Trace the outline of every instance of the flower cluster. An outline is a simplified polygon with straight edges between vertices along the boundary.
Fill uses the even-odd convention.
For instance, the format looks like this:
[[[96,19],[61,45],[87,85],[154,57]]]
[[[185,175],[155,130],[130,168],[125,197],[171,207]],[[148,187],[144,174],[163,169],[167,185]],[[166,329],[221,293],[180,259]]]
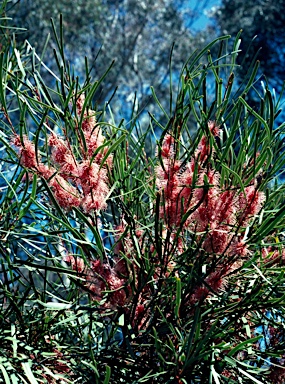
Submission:
[[[158,251],[155,242],[140,228],[130,230],[124,221],[117,227],[117,241],[111,266],[108,260],[84,260],[68,253],[63,259],[84,279],[84,285],[93,299],[101,302],[102,308],[109,309],[123,308],[130,314],[128,307],[135,299],[131,323],[139,328],[148,322],[148,308],[153,292],[150,283],[140,287],[141,280],[151,280],[155,287],[159,281],[165,284],[168,277],[174,276],[179,279],[179,257],[184,251],[186,232],[195,233],[195,240],[199,247],[197,256],[202,258],[208,269],[202,279],[193,283],[189,288],[185,302],[191,309],[197,302],[201,302],[226,288],[228,275],[238,269],[250,254],[246,241],[246,230],[261,209],[266,196],[259,191],[254,180],[243,188],[228,181],[226,185],[221,184],[221,175],[215,166],[213,142],[220,132],[219,127],[213,122],[208,122],[208,135],[203,135],[192,157],[186,162],[179,159],[179,145],[170,133],[165,136],[160,149],[161,164],[155,168],[156,187],[160,196],[159,217],[163,225],[161,235],[162,250]],[[46,180],[59,204],[64,208],[81,207],[85,212],[96,211],[106,208],[106,197],[109,191],[107,172],[107,166],[112,167],[112,157],[106,155],[108,149],[103,145],[105,140],[100,128],[96,123],[93,111],[84,109],[84,99],[82,95],[77,101],[77,114],[82,117],[82,127],[77,127],[78,133],[77,138],[80,150],[80,159],[67,135],[60,137],[53,132],[47,137],[50,150],[50,158],[47,164],[43,163],[40,154],[36,152],[35,145],[26,137],[15,136],[12,143],[18,148],[21,164]],[[152,274],[147,276],[140,265],[140,261],[135,259],[136,247],[140,248],[141,254],[150,253],[153,264]],[[263,250],[263,258],[271,262],[284,257],[274,250]],[[102,164],[102,158],[106,158],[106,163]],[[147,250],[144,243],[148,243]]]
[[[162,233],[162,260],[159,260],[155,244],[150,241],[149,248],[154,266],[151,278],[155,281],[166,279],[172,274],[179,278],[179,272],[176,258],[184,252],[183,235],[176,236],[178,228],[182,234],[188,231],[195,233],[197,243],[201,245],[199,252],[210,267],[205,276],[204,283],[199,283],[190,290],[188,296],[188,305],[193,305],[224,289],[227,283],[227,275],[240,267],[246,257],[250,254],[245,238],[246,228],[261,209],[265,198],[264,194],[258,190],[255,184],[246,186],[243,190],[237,186],[226,187],[221,185],[219,172],[211,164],[210,159],[214,151],[210,144],[210,140],[205,134],[201,139],[193,156],[185,165],[176,157],[177,147],[174,137],[169,134],[165,136],[161,149],[161,164],[155,169],[156,177],[156,185],[162,198],[159,214],[164,224],[164,229]],[[86,278],[86,286],[91,293],[93,298],[100,301],[108,294],[107,299],[104,306],[108,308],[127,307],[133,298],[133,290],[138,288],[138,276],[143,274],[139,267],[139,262],[133,259],[136,253],[134,237],[143,255],[146,251],[143,241],[149,241],[142,230],[136,229],[132,237],[123,222],[117,229],[117,244],[114,250],[113,267],[106,261],[92,261],[86,266],[82,259],[74,258],[71,254],[64,259],[71,264],[73,269]],[[136,311],[141,314],[152,294],[150,287],[145,287],[136,299],[137,303]],[[80,181],[85,184],[82,188],[87,195],[91,190],[86,181],[92,179],[92,172],[89,168],[80,174]],[[212,141],[221,132],[214,122],[209,122],[208,126]],[[60,156],[55,151],[53,155],[55,161],[62,162]],[[84,169],[84,160],[80,169]],[[66,156],[70,155],[66,149]]]
[[[124,308],[130,315],[128,307],[134,297],[134,293],[133,288],[138,289],[138,274],[140,273],[138,265],[133,260],[134,250],[134,245],[129,234],[125,235],[126,225],[122,220],[122,224],[117,227],[116,232],[117,243],[115,249],[115,255],[112,261],[113,267],[111,267],[108,261],[94,260],[89,260],[86,264],[83,259],[69,254],[64,257],[64,261],[70,265],[73,270],[77,272],[80,277],[84,278],[84,285],[90,294],[93,300],[100,301],[103,309],[111,309]],[[138,296],[132,323],[134,327],[135,323],[139,328],[142,322],[145,318],[145,310],[150,293],[149,289],[145,288]],[[134,234],[140,243],[142,243],[142,231],[138,230]],[[125,258],[120,257],[123,252]]]
[[[109,264],[105,262],[102,263],[100,260],[91,260],[89,266],[84,263],[83,259],[74,257],[73,255],[68,255],[64,257],[64,261],[70,264],[73,270],[77,272],[80,276],[84,277],[85,282],[84,283],[85,286],[91,294],[94,300],[101,301],[106,293],[109,292],[108,299],[104,304],[104,308],[115,308],[119,306],[122,306],[126,303],[127,295],[124,289],[125,279],[121,278],[120,277],[115,268],[111,268]]]
[[[241,266],[242,261],[249,253],[245,238],[246,229],[260,210],[265,199],[264,193],[258,190],[254,182],[242,189],[237,185],[226,186],[221,184],[221,175],[210,160],[213,158],[214,148],[211,143],[220,132],[219,127],[211,120],[208,124],[208,136],[203,135],[193,156],[186,164],[177,159],[177,147],[174,137],[169,134],[165,136],[161,149],[161,156],[162,162],[156,169],[156,184],[162,197],[162,203],[160,209],[160,215],[169,231],[174,235],[178,229],[183,233],[187,230],[196,234],[196,240],[200,245],[200,254],[206,255],[205,263],[212,265],[206,261],[216,260],[215,270],[209,271],[205,280],[205,285],[197,287],[190,297],[190,303],[205,299],[212,291],[217,292],[223,289],[226,283],[225,275]]]
[[[63,129],[64,135],[62,138],[53,132],[48,136],[48,145],[51,150],[50,158],[47,164],[43,163],[40,154],[36,153],[35,144],[24,135],[22,139],[17,135],[13,136],[12,143],[18,150],[21,165],[46,180],[60,206],[67,209],[75,207],[80,207],[87,213],[94,211],[98,211],[106,208],[106,198],[109,191],[107,171],[107,166],[112,167],[112,155],[107,156],[106,161],[103,165],[102,161],[105,156],[108,149],[107,146],[100,148],[104,142],[105,138],[102,134],[100,126],[96,122],[94,111],[90,110],[87,111],[83,109],[84,103],[84,98],[82,94],[78,99],[76,104],[77,110],[77,116],[82,116],[82,126],[77,128],[77,138],[80,151],[79,155],[73,146],[65,130]]]

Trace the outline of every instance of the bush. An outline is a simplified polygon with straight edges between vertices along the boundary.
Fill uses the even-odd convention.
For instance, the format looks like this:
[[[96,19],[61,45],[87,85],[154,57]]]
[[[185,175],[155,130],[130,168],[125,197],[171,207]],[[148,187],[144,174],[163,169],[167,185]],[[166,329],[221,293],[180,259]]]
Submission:
[[[89,77],[81,85],[65,61],[61,38],[57,37],[59,74],[51,73],[53,87],[42,80],[40,72],[47,69],[34,51],[10,44],[1,55],[2,84],[0,93],[2,110],[1,137],[2,166],[1,173],[1,329],[0,373],[5,383],[207,383],[284,383],[284,240],[282,232],[284,224],[283,145],[284,125],[276,123],[281,99],[265,87],[258,106],[248,106],[246,94],[254,88],[257,65],[253,65],[240,88],[235,88],[234,79],[239,37],[232,44],[228,36],[223,36],[192,55],[181,72],[178,94],[167,112],[158,101],[158,118],[150,116],[149,125],[143,132],[140,128],[138,115],[129,122],[117,122],[109,106],[99,112],[92,97],[105,77],[92,83]]]

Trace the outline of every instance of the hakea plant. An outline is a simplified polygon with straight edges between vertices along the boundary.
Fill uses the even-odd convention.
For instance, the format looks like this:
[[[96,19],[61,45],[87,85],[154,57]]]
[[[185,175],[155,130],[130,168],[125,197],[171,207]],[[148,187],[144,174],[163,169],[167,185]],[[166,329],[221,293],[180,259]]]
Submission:
[[[241,229],[258,213],[264,200],[264,194],[257,191],[254,185],[247,187],[241,192],[234,186],[229,190],[221,190],[218,172],[206,165],[213,150],[210,146],[206,136],[203,136],[192,159],[186,165],[176,160],[175,139],[169,133],[164,139],[161,149],[162,164],[155,169],[157,189],[163,197],[163,203],[160,209],[160,217],[165,221],[165,231],[171,231],[172,241],[176,235],[175,228],[186,229],[200,233],[203,251],[209,254],[229,256],[231,262],[224,266],[218,263],[217,270],[211,273],[206,280],[209,285],[214,291],[224,287],[223,278],[229,271],[240,266],[239,260],[247,255],[247,247],[240,230],[236,230],[237,226]],[[79,117],[83,112],[82,130],[86,144],[84,146],[82,138],[78,135],[81,158],[77,159],[67,136],[62,138],[52,132],[48,138],[48,144],[51,149],[51,158],[48,164],[42,163],[40,154],[36,153],[35,144],[25,136],[21,139],[17,134],[11,142],[18,149],[21,165],[46,180],[60,206],[69,210],[75,207],[80,207],[87,213],[93,210],[98,211],[107,207],[106,198],[109,191],[106,167],[101,166],[102,153],[95,154],[97,149],[104,143],[104,138],[96,122],[93,111],[82,112],[84,99],[81,95],[76,104]],[[128,289],[130,294],[126,294],[126,282],[130,280],[129,272],[123,260],[118,256],[113,260],[115,267],[111,268],[108,262],[103,263],[99,260],[89,260],[87,266],[83,260],[68,254],[63,260],[72,264],[73,269],[86,277],[86,285],[96,300],[102,300],[106,290],[111,291],[109,298],[104,305],[108,307],[123,307],[131,300],[130,285]],[[198,289],[191,295],[191,301],[200,300],[210,290],[206,288]],[[122,241],[121,250],[129,248],[126,253],[131,259],[132,242],[125,237]],[[209,132],[214,136],[219,135],[219,129],[214,122],[209,122]],[[167,262],[176,265],[172,254]],[[179,238],[179,252],[183,253],[183,246]],[[112,157],[108,156],[108,166],[112,166]],[[122,224],[117,230],[124,234],[124,228]],[[154,272],[154,278],[161,278],[160,273]],[[136,231],[137,239],[142,236],[142,232]],[[118,244],[116,251],[118,255],[120,251]],[[186,214],[187,220],[182,219]]]
[[[205,279],[206,284],[196,288],[189,296],[189,305],[194,305],[197,301],[206,299],[213,292],[217,293],[226,287],[226,276],[241,267],[244,262],[250,254],[246,240],[246,229],[260,211],[265,200],[264,192],[258,191],[256,180],[252,180],[250,185],[241,190],[236,186],[224,187],[220,185],[220,176],[218,171],[211,168],[208,162],[213,151],[210,147],[207,137],[203,136],[193,157],[187,164],[182,164],[180,160],[175,160],[175,139],[169,133],[164,139],[161,148],[162,164],[155,168],[157,192],[163,197],[160,209],[160,217],[164,223],[164,239],[170,232],[170,241],[177,244],[172,251],[167,253],[165,262],[167,266],[162,276],[159,265],[154,269],[152,279],[157,280],[170,274],[175,268],[176,263],[175,256],[180,255],[185,251],[182,240],[184,231],[189,231],[197,234],[196,240],[200,245],[201,252],[207,255],[208,262],[215,259],[215,268]],[[134,272],[127,266],[127,262],[119,256],[121,251],[132,262],[134,249],[132,240],[128,235],[124,235],[126,227],[123,223],[116,229],[118,241],[113,260],[113,268],[106,260],[103,264],[100,260],[90,260],[90,265],[86,265],[83,260],[70,255],[65,257],[65,261],[70,262],[74,270],[86,277],[86,283],[95,300],[103,300],[105,290],[110,292],[108,298],[104,303],[105,308],[126,307],[132,299],[131,278],[130,274],[137,277],[137,266],[133,264]],[[143,299],[138,300],[138,312],[142,311],[143,301],[150,302],[152,291],[144,291]],[[214,122],[209,122],[209,132],[213,137],[218,136],[220,131]],[[143,248],[144,232],[137,229],[134,234]],[[151,251],[155,254],[155,246],[152,244]],[[160,263],[154,259],[154,264]]]
[[[155,184],[156,192],[159,197],[153,204],[151,215],[156,216],[156,211],[162,224],[161,237],[161,249],[157,249],[157,243],[149,232],[137,227],[130,232],[127,222],[123,219],[114,231],[116,241],[113,251],[112,263],[107,259],[89,257],[84,259],[66,251],[63,258],[83,281],[82,286],[98,304],[101,312],[108,318],[113,311],[128,317],[132,329],[139,333],[147,332],[152,324],[154,305],[157,301],[158,289],[163,290],[167,281],[178,280],[185,280],[185,273],[181,271],[181,261],[190,244],[186,239],[191,235],[197,245],[196,258],[202,260],[207,270],[203,280],[193,280],[184,293],[183,302],[177,315],[189,321],[193,316],[198,305],[205,305],[210,300],[226,291],[229,278],[238,273],[253,254],[246,239],[249,229],[260,212],[266,199],[264,192],[258,190],[258,174],[242,188],[226,180],[221,185],[221,176],[215,162],[215,148],[212,142],[220,137],[221,130],[215,121],[208,121],[207,133],[202,136],[191,158],[186,162],[179,159],[179,139],[171,133],[165,135],[161,145],[156,149],[161,161],[154,169],[154,176],[148,181]],[[84,99],[81,95],[76,105],[78,115],[85,113],[82,122],[85,144],[78,134],[80,157],[78,160],[67,135],[61,138],[52,132],[48,138],[48,144],[51,149],[49,164],[42,163],[40,155],[35,152],[35,145],[26,137],[15,136],[11,142],[17,147],[21,164],[29,171],[46,180],[59,205],[68,211],[80,207],[86,214],[106,208],[109,189],[107,174],[107,167],[112,168],[112,155],[107,156],[105,165],[100,162],[108,150],[104,146],[102,151],[97,151],[104,142],[104,137],[96,122],[93,111],[83,112],[82,107]],[[285,262],[285,250],[268,246],[261,249],[262,260],[258,264],[270,266]],[[137,256],[136,243],[142,254],[150,253],[152,265],[151,271],[146,272]],[[234,372],[226,369],[222,372],[223,376],[235,380]],[[177,379],[184,374],[178,363]],[[173,316],[170,312],[164,315],[170,320]],[[242,361],[245,358],[241,354],[238,358]],[[140,280],[146,280],[142,288]],[[274,378],[273,370],[268,377]]]
[[[103,125],[91,104],[102,80],[92,85],[87,80],[82,88],[65,66],[55,94],[38,79],[39,72],[26,72],[23,64],[18,72],[25,74],[20,83],[8,67],[2,67],[3,89],[0,93],[4,122],[1,139],[7,148],[7,168],[15,163],[15,180],[10,180],[0,201],[1,243],[1,276],[0,293],[4,303],[0,310],[1,325],[5,328],[5,349],[14,365],[13,372],[41,382],[123,383],[245,383],[280,384],[284,378],[285,318],[284,272],[285,252],[281,233],[284,229],[284,188],[277,177],[283,172],[285,162],[278,153],[283,150],[284,124],[274,126],[278,105],[267,88],[258,111],[249,106],[245,95],[253,85],[253,74],[238,98],[231,93],[234,75],[228,76],[227,69],[235,70],[221,44],[221,57],[213,61],[210,54],[214,41],[188,62],[182,77],[175,108],[169,114],[160,106],[168,124],[165,128],[153,115],[146,133],[139,138],[135,117],[125,128],[123,121],[118,128],[111,114],[110,122]],[[37,126],[18,125],[18,115],[9,110],[4,94],[10,90],[13,108],[18,103],[22,122],[28,113]],[[156,148],[152,148],[153,126],[163,131]],[[206,87],[214,79],[216,101],[211,103]],[[232,64],[238,51],[238,38],[233,49]],[[0,374],[8,375],[0,358]],[[22,59],[17,50],[15,63]],[[26,303],[36,310],[26,310]]]
[[[173,273],[179,278],[179,269],[175,268],[176,264],[176,257],[184,252],[183,233],[189,231],[196,234],[196,240],[200,245],[200,252],[207,255],[203,262],[210,263],[214,260],[214,269],[209,272],[203,284],[195,287],[187,296],[186,305],[192,306],[208,297],[225,289],[228,275],[239,269],[250,254],[246,240],[246,229],[260,211],[265,200],[264,192],[258,191],[256,179],[242,190],[237,186],[220,186],[220,173],[209,163],[215,149],[209,144],[212,139],[219,136],[220,128],[211,120],[208,124],[209,135],[213,138],[203,135],[193,156],[186,164],[177,159],[178,142],[170,133],[166,135],[158,151],[161,155],[161,164],[155,168],[155,176],[157,191],[162,197],[159,213],[160,218],[164,223],[163,237],[166,245],[167,232],[173,248],[165,254],[164,263],[166,268],[161,267],[159,260],[155,260],[155,245],[150,246],[155,267],[151,277],[155,282],[168,277]],[[76,158],[68,138],[62,139],[52,132],[47,140],[51,150],[51,164],[46,165],[41,162],[40,155],[35,153],[35,145],[25,137],[21,140],[17,135],[13,140],[13,144],[19,148],[20,161],[22,165],[46,180],[60,206],[69,210],[75,207],[80,207],[87,213],[93,210],[98,211],[107,207],[106,197],[109,191],[106,167],[100,163],[106,147],[94,157],[96,150],[105,142],[100,129],[96,124],[93,111],[84,112],[82,127],[86,143],[86,150],[80,138],[81,158],[79,162]],[[85,286],[91,294],[92,299],[102,301],[108,291],[107,300],[103,300],[102,309],[124,309],[129,313],[128,307],[134,298],[134,287],[138,289],[138,266],[134,263],[130,269],[127,263],[133,263],[134,244],[129,235],[125,235],[126,225],[122,224],[116,228],[117,243],[111,268],[109,260],[91,259],[87,260],[68,254],[64,256],[64,261],[70,264],[73,270],[85,279]],[[132,323],[141,328],[143,319],[147,325],[146,314],[150,314],[147,309],[153,293],[152,289],[145,287],[137,299]],[[144,231],[137,229],[134,234],[143,248]],[[83,96],[77,101],[77,114],[82,114]],[[107,166],[112,167],[112,155],[107,157]],[[128,261],[121,257],[120,252],[123,252]],[[263,249],[264,256],[268,250]]]
[[[204,306],[226,292],[230,280],[242,270],[244,264],[252,258],[252,252],[247,237],[266,200],[265,193],[259,190],[258,173],[243,186],[237,185],[228,179],[222,179],[216,157],[214,142],[219,140],[223,130],[214,120],[209,122],[192,155],[185,161],[180,160],[181,140],[173,132],[166,133],[157,150],[159,164],[154,167],[154,174],[150,176],[148,182],[156,192],[157,197],[150,215],[161,223],[160,233],[141,228],[135,223],[132,229],[124,218],[114,229],[115,242],[111,264],[109,259],[86,254],[84,258],[76,256],[66,249],[62,258],[82,281],[81,285],[96,303],[107,320],[113,311],[126,319],[143,343],[145,336],[155,324],[154,317],[160,302],[160,293],[173,285],[173,279],[187,285],[177,305],[177,294],[169,293],[167,311],[164,315],[168,321],[178,320],[191,321],[196,312],[197,306]],[[104,144],[105,139],[96,121],[94,111],[83,109],[84,98],[81,94],[76,101],[76,115],[81,117],[82,125],[76,127],[78,145],[76,150],[64,128],[62,137],[52,131],[47,138],[48,150],[46,163],[32,141],[26,136],[13,135],[12,144],[17,148],[20,164],[31,173],[46,181],[58,204],[68,213],[74,209],[80,209],[88,216],[106,209],[108,205],[107,197],[110,189],[108,174],[112,169],[113,158]],[[268,246],[261,249],[262,260],[257,263],[259,267],[284,264],[285,252],[283,247]],[[190,246],[195,250],[195,258],[205,273],[203,279],[194,277],[188,281],[183,259]],[[189,369],[183,368],[183,359],[177,363],[175,378],[181,384],[180,378],[187,377]],[[231,380],[236,380],[235,372],[225,368],[220,374]],[[151,267],[147,267],[137,253],[137,248],[142,256],[148,254]],[[177,337],[168,335],[173,345],[177,345]],[[246,355],[240,353],[236,358],[241,361],[246,360]],[[273,370],[268,377],[277,384]],[[238,337],[232,347],[240,345]],[[254,337],[254,326],[250,336]],[[143,354],[140,347],[137,354]],[[165,357],[172,362],[171,356]],[[270,329],[272,336],[275,331]]]

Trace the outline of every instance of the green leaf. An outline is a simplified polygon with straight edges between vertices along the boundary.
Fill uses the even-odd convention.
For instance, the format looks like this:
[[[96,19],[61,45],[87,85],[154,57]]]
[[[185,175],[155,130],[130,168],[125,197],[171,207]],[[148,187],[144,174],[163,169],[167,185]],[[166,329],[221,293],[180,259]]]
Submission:
[[[92,225],[88,219],[81,211],[76,208],[74,208],[74,210],[82,222],[84,222],[91,231],[93,235],[94,235],[96,248],[99,254],[101,261],[106,258],[104,256],[105,254],[105,250],[103,242],[100,234],[97,228]]]
[[[111,369],[107,364],[106,366],[106,373],[105,377],[104,382],[103,384],[108,384],[110,380],[111,374]]]
[[[244,98],[240,96],[239,99],[241,102],[253,116],[257,118],[257,120],[261,122],[266,130],[269,139],[270,137],[271,139],[271,131],[267,123],[263,117],[259,114],[252,108],[249,105],[244,99]]]
[[[260,335],[246,340],[245,341],[240,343],[233,348],[228,354],[229,357],[231,357],[241,350],[248,347],[248,345],[252,345],[257,341],[263,338],[263,335]]]
[[[180,318],[179,317],[179,313],[181,302],[181,279],[176,277],[176,291],[175,306],[174,311],[176,319]]]
[[[30,364],[29,362],[22,362],[21,364],[24,371],[30,383],[31,384],[38,384],[38,382],[35,377],[31,369]]]
[[[100,169],[104,166],[107,159],[110,155],[111,153],[115,152],[116,148],[124,141],[126,137],[125,135],[121,135],[118,140],[113,143],[108,149],[102,160],[100,165]]]
[[[9,378],[10,374],[9,376],[4,366],[0,363],[0,369],[3,375],[5,382],[5,384],[11,384],[11,382]]]

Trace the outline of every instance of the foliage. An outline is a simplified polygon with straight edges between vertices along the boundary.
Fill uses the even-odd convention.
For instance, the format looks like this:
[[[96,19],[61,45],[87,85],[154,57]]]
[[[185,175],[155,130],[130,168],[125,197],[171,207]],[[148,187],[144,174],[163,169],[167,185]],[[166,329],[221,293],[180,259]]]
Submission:
[[[190,57],[181,74],[177,95],[170,89],[174,107],[167,110],[156,100],[167,122],[165,126],[151,115],[147,132],[141,133],[135,113],[128,124],[118,120],[110,108],[100,111],[94,108],[94,96],[107,75],[92,83],[89,78],[80,83],[64,60],[62,40],[57,36],[58,73],[50,72],[56,86],[48,88],[40,73],[43,65],[34,51],[19,51],[13,44],[2,53],[0,98],[2,115],[1,128],[1,261],[0,312],[1,330],[0,374],[4,383],[144,383],[282,383],[284,375],[284,239],[282,233],[284,225],[284,185],[280,183],[285,161],[282,155],[285,124],[276,124],[280,103],[266,88],[258,109],[252,109],[247,102],[247,94],[254,82],[254,73],[237,93],[234,89],[238,38],[233,42],[226,36],[217,39]],[[145,145],[158,126],[162,132],[146,156]],[[193,134],[193,119],[197,123]]]

